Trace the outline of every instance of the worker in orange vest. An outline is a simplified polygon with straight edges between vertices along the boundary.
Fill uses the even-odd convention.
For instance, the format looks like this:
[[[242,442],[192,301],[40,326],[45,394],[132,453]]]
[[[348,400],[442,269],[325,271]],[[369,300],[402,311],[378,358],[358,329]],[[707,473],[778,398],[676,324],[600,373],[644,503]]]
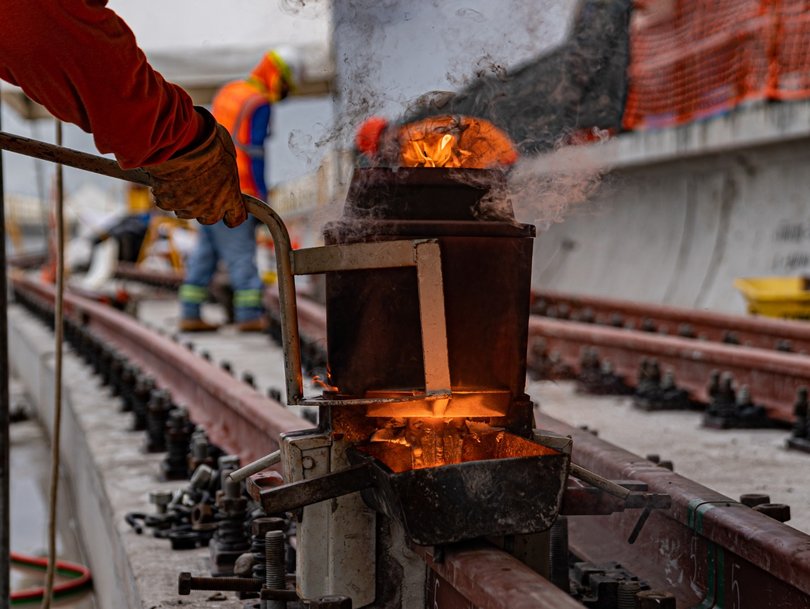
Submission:
[[[295,72],[300,70],[300,61],[292,49],[282,48],[267,53],[246,79],[229,82],[217,93],[212,103],[212,112],[217,121],[229,131],[236,148],[236,160],[242,192],[266,201],[267,189],[265,181],[266,166],[264,144],[269,132],[272,105],[286,97],[296,85]],[[250,219],[239,227],[231,228],[222,223],[201,227],[197,244],[188,261],[185,280],[180,290],[181,314],[179,329],[186,332],[213,331],[218,327],[205,321],[201,318],[201,305],[208,297],[208,287],[220,260],[226,265],[233,292],[234,314],[237,330],[244,332],[262,331],[266,326],[262,304],[262,284],[256,265],[256,220]]]
[[[3,2],[0,17],[0,79],[20,86],[25,93],[61,120],[73,123],[92,135],[99,151],[114,153],[121,168],[143,167],[153,180],[152,188],[158,207],[173,211],[181,218],[196,218],[204,225],[224,220],[230,226],[238,226],[248,217],[239,190],[233,144],[227,133],[205,109],[194,107],[188,94],[179,87],[168,82],[149,65],[126,24],[112,11],[106,8],[107,0],[27,0]]]

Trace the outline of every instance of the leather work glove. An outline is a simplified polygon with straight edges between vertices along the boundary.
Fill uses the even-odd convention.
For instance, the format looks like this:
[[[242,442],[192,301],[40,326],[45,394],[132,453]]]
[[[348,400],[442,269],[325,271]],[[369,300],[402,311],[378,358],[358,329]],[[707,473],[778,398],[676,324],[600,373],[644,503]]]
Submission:
[[[219,125],[211,114],[203,108],[195,107],[196,111],[203,116],[206,127],[204,140],[193,149],[162,163],[144,167],[153,179],[152,189],[158,208],[176,213],[179,218],[188,219],[196,218],[201,224],[213,224],[223,219],[227,227],[239,226],[248,216],[243,204],[236,163],[236,152],[231,136],[223,126]]]

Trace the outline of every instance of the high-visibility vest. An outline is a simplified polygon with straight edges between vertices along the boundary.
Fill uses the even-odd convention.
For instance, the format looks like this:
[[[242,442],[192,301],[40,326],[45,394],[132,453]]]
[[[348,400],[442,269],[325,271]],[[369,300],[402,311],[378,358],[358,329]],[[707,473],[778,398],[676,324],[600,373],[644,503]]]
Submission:
[[[260,193],[253,167],[256,159],[262,159],[261,171],[264,171],[264,144],[252,144],[251,139],[251,126],[254,114],[261,108],[270,105],[268,97],[260,93],[256,86],[244,80],[229,83],[222,87],[212,102],[212,115],[231,133],[237,152],[237,165],[242,192],[262,199],[267,193]]]

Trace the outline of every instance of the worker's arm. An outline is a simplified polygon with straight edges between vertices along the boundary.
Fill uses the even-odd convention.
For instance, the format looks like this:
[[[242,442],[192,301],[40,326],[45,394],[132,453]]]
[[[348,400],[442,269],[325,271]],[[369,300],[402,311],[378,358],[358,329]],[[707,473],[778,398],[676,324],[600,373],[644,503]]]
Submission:
[[[224,214],[229,224],[239,224],[246,216],[239,200],[233,149],[218,133],[216,122],[195,110],[189,97],[180,87],[167,82],[149,66],[131,31],[117,15],[106,7],[106,0],[3,0],[0,16],[0,78],[20,86],[27,95],[47,108],[52,114],[93,134],[97,148],[102,152],[113,152],[123,168],[146,166],[155,179],[154,192],[160,206],[175,211],[182,217],[196,217],[205,222],[218,221]],[[203,181],[195,178],[202,163],[208,174]],[[219,168],[218,175],[211,175],[210,168]]]

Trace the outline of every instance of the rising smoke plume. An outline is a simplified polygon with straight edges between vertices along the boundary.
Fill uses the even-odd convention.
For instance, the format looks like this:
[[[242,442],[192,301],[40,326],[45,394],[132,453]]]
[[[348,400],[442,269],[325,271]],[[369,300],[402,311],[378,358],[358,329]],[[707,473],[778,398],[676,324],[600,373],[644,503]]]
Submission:
[[[493,3],[473,0],[413,3],[402,0],[339,0],[333,5],[338,114],[335,128],[318,139],[315,147],[351,148],[357,127],[367,118],[378,113],[393,121],[407,122],[439,114],[459,114],[485,118],[508,133],[523,155],[510,177],[511,197],[519,220],[536,223],[542,227],[562,220],[568,210],[592,196],[602,180],[604,170],[583,158],[570,143],[584,134],[598,138],[620,129],[625,96],[628,55],[628,24],[632,0],[578,0],[565,38],[555,40],[573,3],[569,0]],[[306,5],[306,0],[283,0],[288,9]],[[430,88],[439,79],[453,91]],[[423,94],[412,94],[421,82],[427,83]],[[312,146],[303,141],[290,143],[292,148]],[[532,55],[547,40],[546,51]],[[500,30],[505,22],[510,24],[511,30]],[[445,62],[438,71],[436,61]],[[519,65],[509,65],[517,57]]]

